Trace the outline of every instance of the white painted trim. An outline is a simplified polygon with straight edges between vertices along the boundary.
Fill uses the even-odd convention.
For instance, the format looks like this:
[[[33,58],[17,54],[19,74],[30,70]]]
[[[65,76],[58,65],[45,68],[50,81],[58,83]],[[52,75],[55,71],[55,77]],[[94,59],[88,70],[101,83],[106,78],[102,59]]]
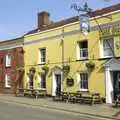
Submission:
[[[106,84],[106,103],[110,103],[111,105],[113,98],[113,83],[110,71],[110,68],[108,67],[106,67],[105,70]]]
[[[63,80],[64,82],[63,78],[64,80],[63,76],[63,72],[61,72],[61,90],[63,93],[64,89],[64,83]]]
[[[9,74],[5,74],[5,88],[11,88],[11,85],[8,85],[8,77],[11,77],[7,75]]]
[[[68,24],[64,25],[60,27],[53,28],[48,30],[42,31],[40,32],[39,30],[39,32],[27,35],[24,36],[33,36],[39,34],[48,32],[60,29],[63,29],[65,27],[77,24],[80,22],[78,21],[76,22],[75,22]],[[61,33],[62,33],[62,32],[61,31]]]
[[[21,47],[23,47],[23,45],[18,45],[14,46],[7,46],[3,48],[0,48],[0,51],[5,50],[16,48]]]
[[[80,49],[79,42],[77,42],[76,51],[76,56],[77,60],[80,60]]]
[[[78,71],[77,76],[77,90],[80,90],[80,74],[79,76],[80,73]]]
[[[56,96],[56,82],[55,77],[55,73],[53,71],[52,76],[52,96]]]
[[[56,87],[57,87],[55,75],[57,74],[55,73],[57,72],[53,71],[52,76],[52,96],[56,96]],[[59,73],[57,73],[61,75],[61,91],[65,90],[64,89],[63,82],[63,75],[62,71]]]
[[[64,25],[63,26],[51,29],[39,32],[27,35],[23,35],[26,36],[33,36],[38,34],[45,33],[51,31],[57,30],[68,26],[74,25],[79,23],[79,19],[77,22],[75,22]],[[108,14],[103,14],[103,15],[90,18],[90,20],[92,20],[96,18],[96,19],[99,18],[107,16],[113,14],[120,12],[120,10],[117,10],[117,11],[106,13]]]
[[[106,13],[108,14],[103,14],[103,15],[90,18],[91,20],[103,17],[105,17],[112,14],[119,13],[120,11],[120,10],[117,10],[117,11]]]
[[[87,92],[89,90],[87,89],[80,89],[81,92]]]
[[[10,67],[11,65],[12,60],[12,56],[9,54],[8,54],[5,56],[6,60],[5,58],[6,66],[6,67]]]

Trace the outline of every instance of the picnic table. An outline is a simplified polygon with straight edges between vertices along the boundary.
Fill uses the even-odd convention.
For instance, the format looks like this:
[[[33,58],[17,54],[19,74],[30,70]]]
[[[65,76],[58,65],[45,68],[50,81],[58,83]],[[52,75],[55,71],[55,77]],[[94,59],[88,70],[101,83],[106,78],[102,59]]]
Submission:
[[[66,102],[79,103],[94,104],[98,103],[102,103],[102,100],[99,93],[88,93],[74,92],[62,92],[61,96],[62,94],[62,100]]]
[[[119,95],[118,93],[117,98],[115,101],[115,105],[117,108],[119,104],[120,106],[120,93]]]
[[[41,97],[45,97],[46,95],[46,89],[45,88],[35,89],[30,89],[18,88],[16,91],[16,96],[21,96],[34,97],[36,98]]]

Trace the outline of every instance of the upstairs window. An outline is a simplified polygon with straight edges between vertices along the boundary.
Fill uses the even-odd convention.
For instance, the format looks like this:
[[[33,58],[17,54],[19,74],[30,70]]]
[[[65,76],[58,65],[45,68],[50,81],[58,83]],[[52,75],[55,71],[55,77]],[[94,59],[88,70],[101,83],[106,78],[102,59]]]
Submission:
[[[104,39],[103,42],[103,56],[106,57],[113,57],[114,47],[114,43],[113,39]]]
[[[7,73],[5,76],[5,87],[10,88],[11,86],[11,79],[9,75]]]
[[[78,60],[83,59],[87,59],[88,57],[88,41],[80,41],[82,42],[78,42],[77,49],[77,58]]]
[[[11,60],[12,56],[10,55],[6,55],[6,67],[10,67],[11,66],[11,62],[12,58]]]
[[[40,64],[45,64],[46,62],[46,49],[45,48],[41,48],[40,51]]]

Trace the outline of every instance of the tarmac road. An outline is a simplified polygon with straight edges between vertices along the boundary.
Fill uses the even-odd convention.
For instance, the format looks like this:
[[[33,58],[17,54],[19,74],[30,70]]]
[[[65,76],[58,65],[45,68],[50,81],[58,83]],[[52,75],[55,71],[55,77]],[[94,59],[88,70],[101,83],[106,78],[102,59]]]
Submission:
[[[35,107],[37,108],[27,105],[19,105],[8,103],[0,102],[0,120],[111,120],[109,119],[105,119],[92,116],[82,115],[74,113],[64,112],[58,110],[54,110],[50,109],[52,110],[45,108],[39,108]]]

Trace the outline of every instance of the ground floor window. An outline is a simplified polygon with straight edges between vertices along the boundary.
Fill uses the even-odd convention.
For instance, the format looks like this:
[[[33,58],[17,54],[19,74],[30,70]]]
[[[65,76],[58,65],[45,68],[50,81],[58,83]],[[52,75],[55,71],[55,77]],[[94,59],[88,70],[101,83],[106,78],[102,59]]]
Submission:
[[[10,88],[11,86],[11,80],[10,75],[6,74],[5,77],[5,87],[6,87]]]
[[[88,74],[86,73],[79,73],[79,89],[82,90],[88,90]]]
[[[46,88],[46,75],[44,74],[43,73],[40,77],[40,87],[42,88]]]

